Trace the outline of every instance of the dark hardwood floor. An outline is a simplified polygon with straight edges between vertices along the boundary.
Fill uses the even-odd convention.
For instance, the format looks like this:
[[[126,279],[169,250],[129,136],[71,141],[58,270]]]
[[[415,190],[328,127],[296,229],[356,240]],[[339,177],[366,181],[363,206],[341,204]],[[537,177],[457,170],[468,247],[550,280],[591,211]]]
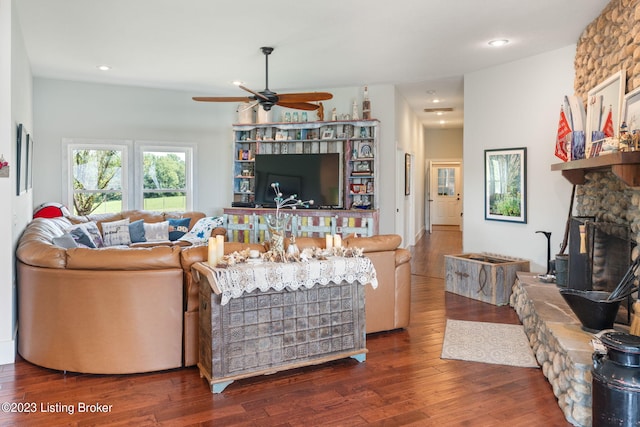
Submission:
[[[87,426],[91,425],[178,426],[361,426],[568,426],[549,385],[540,369],[522,368],[440,359],[442,341],[447,318],[519,324],[516,313],[509,307],[498,307],[444,292],[444,254],[461,253],[461,232],[444,227],[422,239],[415,247],[412,264],[412,304],[411,325],[405,330],[369,335],[367,341],[367,361],[361,364],[351,358],[323,364],[234,382],[221,394],[212,394],[196,368],[191,368],[137,375],[89,375],[57,372],[35,366],[19,358],[15,364],[0,366],[0,402],[36,403],[36,413],[13,413],[0,411],[0,426]],[[78,412],[81,403],[88,405],[111,405],[107,413]],[[74,414],[63,411],[73,406]]]

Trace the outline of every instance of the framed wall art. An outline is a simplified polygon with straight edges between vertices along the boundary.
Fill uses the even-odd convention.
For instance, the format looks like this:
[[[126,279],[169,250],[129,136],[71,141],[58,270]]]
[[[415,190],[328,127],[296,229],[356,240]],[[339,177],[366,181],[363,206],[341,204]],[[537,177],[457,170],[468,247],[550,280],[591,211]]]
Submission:
[[[621,122],[626,124],[628,132],[626,136],[620,135],[620,143],[626,145],[625,149],[632,150],[636,150],[640,149],[640,86],[625,95],[623,103]]]
[[[34,141],[30,134],[27,134],[26,155],[26,189],[30,191],[33,187],[33,159],[34,145]]]
[[[497,149],[485,150],[485,220],[505,221],[523,223],[527,223],[526,188],[526,148]]]
[[[410,195],[410,190],[411,169],[411,155],[407,153],[405,153],[405,195]]]
[[[621,121],[621,111],[625,90],[626,74],[625,70],[620,70],[595,87],[588,91],[587,98],[587,108],[586,141],[585,154],[588,156],[591,152],[591,146],[593,142],[599,141],[607,137],[617,137]]]
[[[25,127],[23,124],[19,124],[17,129],[16,146],[16,194],[18,196],[27,190],[27,132]]]

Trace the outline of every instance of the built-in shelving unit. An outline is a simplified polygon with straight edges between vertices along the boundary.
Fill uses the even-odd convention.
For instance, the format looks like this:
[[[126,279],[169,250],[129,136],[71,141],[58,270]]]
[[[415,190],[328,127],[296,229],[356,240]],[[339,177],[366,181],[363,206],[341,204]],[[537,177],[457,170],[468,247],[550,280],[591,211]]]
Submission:
[[[581,185],[585,183],[585,174],[591,171],[596,171],[609,170],[630,187],[640,187],[640,151],[632,152],[618,152],[589,158],[561,163],[551,164],[551,171],[561,171],[562,175],[570,182],[575,185]]]
[[[300,154],[323,153],[340,153],[343,160],[342,169],[342,185],[341,194],[344,209],[375,209],[377,205],[376,188],[377,164],[376,149],[379,120],[348,120],[347,121],[287,122],[259,124],[233,124],[234,137],[233,206],[251,206],[255,201],[255,174],[254,161],[256,154]]]

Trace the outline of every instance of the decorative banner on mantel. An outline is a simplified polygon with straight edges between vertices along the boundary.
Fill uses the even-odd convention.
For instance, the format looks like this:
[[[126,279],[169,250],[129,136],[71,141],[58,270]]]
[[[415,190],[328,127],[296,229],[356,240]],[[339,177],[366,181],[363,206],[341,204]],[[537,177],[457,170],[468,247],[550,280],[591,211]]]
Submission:
[[[555,148],[555,156],[559,158],[563,161],[568,161],[568,157],[566,149],[566,139],[568,135],[572,132],[563,109],[561,108],[556,141]]]
[[[0,178],[5,178],[9,177],[9,165],[7,161],[5,159],[3,155],[0,155]]]

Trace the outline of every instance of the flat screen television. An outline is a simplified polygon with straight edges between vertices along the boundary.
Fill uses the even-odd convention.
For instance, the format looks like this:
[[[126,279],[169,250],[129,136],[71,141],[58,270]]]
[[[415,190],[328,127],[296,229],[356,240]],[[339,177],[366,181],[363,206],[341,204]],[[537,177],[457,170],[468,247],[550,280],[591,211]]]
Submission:
[[[299,201],[315,200],[311,208],[342,208],[341,187],[341,166],[339,153],[315,153],[313,154],[256,154],[254,167],[256,183],[255,190],[255,201],[256,205],[267,207],[275,207],[274,198],[275,194],[271,186],[273,182],[278,182],[284,199],[292,194],[297,194]]]

